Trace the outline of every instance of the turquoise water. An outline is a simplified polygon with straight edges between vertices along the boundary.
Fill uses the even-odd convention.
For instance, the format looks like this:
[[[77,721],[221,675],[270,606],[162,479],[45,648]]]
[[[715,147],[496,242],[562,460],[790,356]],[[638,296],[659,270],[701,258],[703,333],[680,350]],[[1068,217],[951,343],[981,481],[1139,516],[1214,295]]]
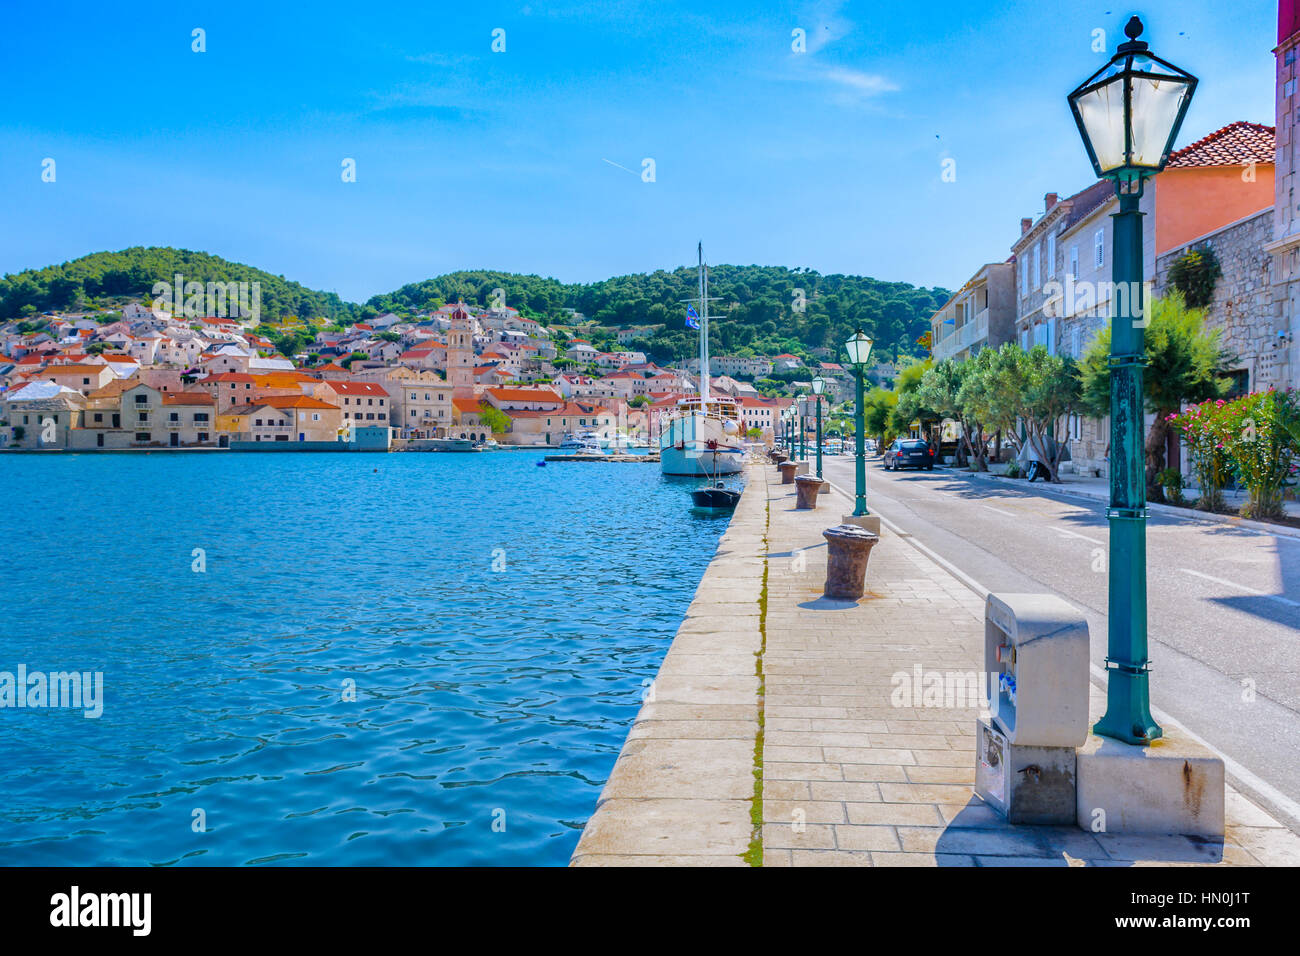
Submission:
[[[0,522],[0,571],[5,597],[0,669],[102,671],[104,712],[97,720],[70,709],[0,709],[0,864],[98,864],[547,865],[567,862],[640,704],[644,683],[654,676],[727,520],[690,514],[687,483],[663,479],[652,464],[537,465],[537,453],[482,454],[206,454],[0,455],[0,477],[9,506]]]

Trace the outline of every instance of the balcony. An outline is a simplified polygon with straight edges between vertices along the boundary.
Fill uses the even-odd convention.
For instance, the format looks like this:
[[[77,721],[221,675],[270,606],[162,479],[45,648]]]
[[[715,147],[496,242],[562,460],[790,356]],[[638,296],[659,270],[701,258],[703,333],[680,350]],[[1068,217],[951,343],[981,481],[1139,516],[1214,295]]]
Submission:
[[[987,340],[988,332],[988,308],[975,315],[973,319],[957,327],[949,334],[934,344],[932,352],[936,362],[951,358],[979,343]]]

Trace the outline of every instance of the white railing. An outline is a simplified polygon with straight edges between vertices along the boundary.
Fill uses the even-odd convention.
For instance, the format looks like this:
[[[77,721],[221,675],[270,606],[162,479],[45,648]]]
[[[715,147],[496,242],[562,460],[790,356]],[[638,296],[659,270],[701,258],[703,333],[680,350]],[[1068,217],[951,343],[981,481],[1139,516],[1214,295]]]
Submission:
[[[988,308],[979,313],[970,321],[959,327],[951,333],[938,341],[932,350],[935,361],[943,361],[979,342],[986,340],[988,335]]]

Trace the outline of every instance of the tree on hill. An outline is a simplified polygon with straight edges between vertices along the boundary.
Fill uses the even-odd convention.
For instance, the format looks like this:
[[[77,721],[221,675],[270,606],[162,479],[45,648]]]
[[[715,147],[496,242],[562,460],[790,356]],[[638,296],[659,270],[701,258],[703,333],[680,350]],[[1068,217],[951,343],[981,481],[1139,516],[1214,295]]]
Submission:
[[[13,318],[27,311],[74,311],[87,302],[117,299],[152,302],[155,282],[173,283],[177,274],[183,275],[183,281],[204,283],[255,282],[260,283],[260,307],[264,317],[296,315],[354,319],[359,307],[341,300],[336,294],[317,291],[256,268],[206,253],[168,247],[134,247],[117,252],[99,252],[47,268],[30,270],[0,278],[0,318]]]

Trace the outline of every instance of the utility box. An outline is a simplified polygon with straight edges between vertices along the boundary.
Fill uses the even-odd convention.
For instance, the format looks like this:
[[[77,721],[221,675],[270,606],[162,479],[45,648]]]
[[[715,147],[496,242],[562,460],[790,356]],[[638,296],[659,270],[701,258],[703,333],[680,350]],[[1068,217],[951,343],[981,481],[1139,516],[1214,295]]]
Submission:
[[[985,665],[990,715],[976,722],[976,793],[1014,823],[1072,824],[1076,817],[1076,749],[1088,738],[1089,634],[1086,618],[1069,604],[1050,594],[990,594],[986,601]]]

